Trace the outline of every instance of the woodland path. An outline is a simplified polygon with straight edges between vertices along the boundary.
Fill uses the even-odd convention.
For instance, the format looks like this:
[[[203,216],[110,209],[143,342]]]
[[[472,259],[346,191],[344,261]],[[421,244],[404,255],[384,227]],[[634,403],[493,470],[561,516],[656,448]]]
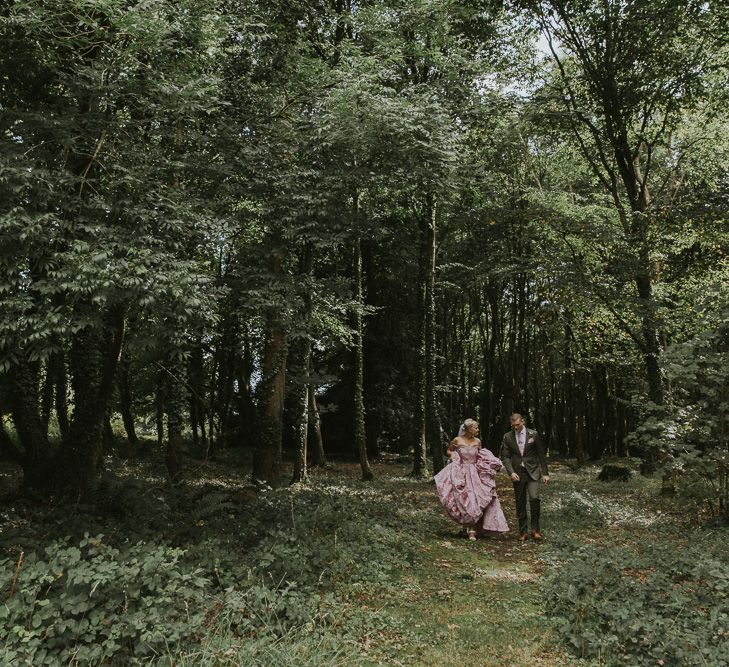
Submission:
[[[380,610],[396,621],[376,635],[360,641],[364,664],[503,667],[523,665],[574,665],[580,663],[567,653],[544,616],[539,578],[545,567],[539,557],[546,544],[517,541],[517,531],[470,542],[462,535],[459,528],[441,512],[433,484],[409,481],[407,466],[375,465],[376,487],[400,500],[395,512],[404,532],[412,532],[418,536],[420,556],[417,566],[400,571],[400,583],[383,596],[364,595],[353,603]],[[498,493],[511,528],[516,524],[512,484],[501,474],[498,478]],[[560,494],[559,466],[555,466],[556,480],[545,492],[545,504],[549,507],[549,494]],[[357,476],[357,467],[339,466],[327,476]],[[547,510],[544,519],[547,527],[551,518]]]

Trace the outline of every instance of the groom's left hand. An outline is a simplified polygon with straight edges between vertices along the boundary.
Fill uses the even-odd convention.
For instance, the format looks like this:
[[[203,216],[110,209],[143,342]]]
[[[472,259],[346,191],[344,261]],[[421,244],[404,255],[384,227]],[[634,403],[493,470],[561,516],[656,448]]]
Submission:
[[[544,484],[548,484],[550,480],[549,476],[547,475],[546,475],[542,477],[542,481]]]

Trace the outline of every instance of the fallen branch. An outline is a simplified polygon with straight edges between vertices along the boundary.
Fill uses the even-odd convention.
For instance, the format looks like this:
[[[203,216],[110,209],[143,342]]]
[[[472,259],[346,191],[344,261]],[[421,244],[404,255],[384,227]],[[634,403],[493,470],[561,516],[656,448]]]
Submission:
[[[24,551],[21,551],[16,568],[14,576],[12,581],[8,599],[12,598],[14,594],[16,585],[20,570],[24,561]]]

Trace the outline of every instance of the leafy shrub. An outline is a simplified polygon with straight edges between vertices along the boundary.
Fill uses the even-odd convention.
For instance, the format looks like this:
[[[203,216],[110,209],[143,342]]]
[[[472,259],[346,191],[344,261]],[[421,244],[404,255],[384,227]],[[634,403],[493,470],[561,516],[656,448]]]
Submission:
[[[117,496],[133,503],[137,525],[123,516],[113,522],[122,535],[132,534],[145,540],[118,548],[108,536],[65,538],[31,547],[27,537],[22,538],[27,555],[12,594],[8,599],[18,557],[0,557],[0,585],[8,604],[0,608],[0,632],[7,641],[0,651],[0,665],[85,665],[184,664],[277,665],[338,664],[343,651],[357,653],[356,641],[347,637],[346,627],[357,609],[347,601],[356,582],[359,588],[393,586],[398,568],[406,569],[415,558],[415,539],[399,526],[392,510],[391,496],[356,486],[328,486],[278,490],[261,494],[258,501],[242,509],[227,493],[209,493],[197,498],[166,495],[164,504],[143,489],[138,493],[126,492],[124,484]],[[79,518],[57,516],[64,535],[79,530]],[[106,534],[104,516],[85,515],[82,523]],[[152,531],[137,518],[157,511]],[[185,550],[158,543],[174,539],[188,545]],[[359,621],[366,624],[382,623],[363,612]],[[175,522],[175,512],[187,512],[184,521]]]
[[[199,624],[204,615],[202,590],[209,583],[198,570],[187,570],[180,561],[183,550],[139,542],[122,551],[105,543],[102,534],[92,538],[87,535],[77,546],[68,539],[54,541],[39,553],[29,553],[21,567],[12,595],[0,609],[0,628],[6,639],[0,658],[3,664],[30,665],[97,665],[113,657],[124,664],[131,664],[165,648],[166,642],[180,640]],[[5,558],[0,565],[6,585],[3,590],[10,591],[17,564]]]
[[[664,479],[670,483],[669,490],[675,490],[682,512],[690,511],[697,518],[707,511],[713,521],[729,524],[729,420],[729,303],[725,290],[720,290],[721,297],[717,308],[706,309],[702,314],[701,330],[691,339],[668,347],[662,358],[664,370],[672,388],[665,405],[659,408],[655,406],[649,411],[632,437],[639,439],[647,437],[664,465]]]
[[[679,551],[674,543],[657,544],[652,540],[635,551],[619,546],[572,545],[572,549],[561,552],[570,556],[553,569],[545,583],[548,611],[565,639],[582,658],[601,658],[601,664],[638,666],[655,664],[720,667],[729,665],[729,562],[728,556],[729,536],[720,532],[719,536],[698,534]]]
[[[293,580],[303,587],[336,587],[339,582],[346,582],[348,587],[357,582],[383,585],[389,581],[392,570],[413,562],[416,542],[393,522],[389,508],[385,505],[380,516],[375,513],[376,502],[357,497],[356,492],[342,496],[325,488],[297,492],[295,507],[292,499],[280,494],[271,497],[262,513],[271,517],[270,525],[264,536],[251,552],[250,561],[258,572],[266,574],[274,580]]]
[[[264,495],[255,506],[244,529],[246,541],[253,534],[259,536],[242,555],[218,539],[207,540],[195,546],[190,555],[203,567],[212,569],[209,576],[225,590],[211,610],[198,646],[182,643],[168,653],[166,659],[173,665],[294,665],[299,666],[359,664],[356,638],[348,638],[347,630],[392,628],[392,619],[377,618],[376,612],[360,610],[342,603],[354,585],[383,587],[394,583],[393,571],[411,563],[415,556],[415,540],[400,529],[393,519],[388,499],[359,496],[356,488],[323,487],[319,488],[282,489]]]

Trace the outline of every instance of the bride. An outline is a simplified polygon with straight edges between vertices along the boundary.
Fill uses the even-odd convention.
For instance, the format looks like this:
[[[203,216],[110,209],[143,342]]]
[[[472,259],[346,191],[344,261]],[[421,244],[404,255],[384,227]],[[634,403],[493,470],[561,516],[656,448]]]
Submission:
[[[476,540],[476,531],[490,531],[505,532],[509,529],[496,492],[495,474],[502,469],[503,465],[488,449],[482,448],[478,438],[479,426],[474,419],[466,419],[461,426],[457,437],[453,439],[447,450],[451,459],[450,463],[434,477],[439,498],[446,512],[451,519],[467,528],[469,540]]]

